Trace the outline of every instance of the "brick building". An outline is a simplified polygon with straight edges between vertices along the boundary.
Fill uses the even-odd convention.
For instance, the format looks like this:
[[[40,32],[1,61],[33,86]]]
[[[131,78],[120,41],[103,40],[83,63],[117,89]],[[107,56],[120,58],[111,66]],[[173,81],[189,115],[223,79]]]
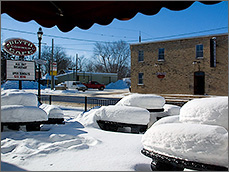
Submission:
[[[166,94],[188,94],[205,95],[203,94],[212,95],[228,95],[228,34],[222,34],[218,35],[215,35],[196,37],[187,38],[172,40],[132,44],[130,45],[131,51],[131,86],[132,92],[139,93]]]

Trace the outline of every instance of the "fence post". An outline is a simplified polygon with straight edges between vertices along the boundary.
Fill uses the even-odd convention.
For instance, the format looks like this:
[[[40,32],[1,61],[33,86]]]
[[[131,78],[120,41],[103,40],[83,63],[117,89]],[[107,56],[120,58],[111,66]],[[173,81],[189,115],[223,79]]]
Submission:
[[[51,95],[49,95],[49,105],[51,105]]]
[[[87,109],[87,96],[85,96],[85,110],[84,110],[86,113]]]

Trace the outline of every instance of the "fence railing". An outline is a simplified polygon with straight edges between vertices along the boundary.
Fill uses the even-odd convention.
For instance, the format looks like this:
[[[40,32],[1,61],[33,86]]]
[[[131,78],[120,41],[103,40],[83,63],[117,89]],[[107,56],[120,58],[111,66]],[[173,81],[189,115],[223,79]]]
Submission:
[[[50,95],[41,95],[41,103],[52,104],[55,102],[61,102],[77,104],[77,106],[81,106],[84,107],[84,111],[88,111],[87,110],[97,106],[103,106],[114,105],[121,99],[119,98],[105,98],[89,97],[85,96],[85,97],[72,96],[68,96]]]

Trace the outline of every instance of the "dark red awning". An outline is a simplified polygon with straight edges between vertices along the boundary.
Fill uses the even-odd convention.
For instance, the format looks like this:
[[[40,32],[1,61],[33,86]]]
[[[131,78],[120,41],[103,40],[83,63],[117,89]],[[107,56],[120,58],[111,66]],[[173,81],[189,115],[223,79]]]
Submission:
[[[52,27],[56,25],[61,31],[66,32],[70,31],[76,26],[82,29],[88,29],[95,23],[102,25],[107,25],[111,23],[115,17],[120,20],[127,20],[132,18],[139,12],[146,15],[153,15],[158,13],[163,6],[171,10],[182,10],[187,8],[192,5],[196,1],[1,1],[1,14],[6,13],[13,18],[17,20],[22,22],[26,22],[34,20],[41,25],[48,28]],[[207,4],[215,4],[221,1],[212,2],[214,1],[204,1],[200,3]]]

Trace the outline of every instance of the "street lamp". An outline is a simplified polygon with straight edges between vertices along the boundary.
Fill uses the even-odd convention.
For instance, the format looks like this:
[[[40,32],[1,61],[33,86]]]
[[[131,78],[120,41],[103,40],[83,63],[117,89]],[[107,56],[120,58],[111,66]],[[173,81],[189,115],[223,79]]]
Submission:
[[[41,27],[40,27],[37,33],[39,44],[39,61],[41,58],[41,42],[43,34],[42,29]],[[40,65],[38,62],[38,101],[40,104]]]

